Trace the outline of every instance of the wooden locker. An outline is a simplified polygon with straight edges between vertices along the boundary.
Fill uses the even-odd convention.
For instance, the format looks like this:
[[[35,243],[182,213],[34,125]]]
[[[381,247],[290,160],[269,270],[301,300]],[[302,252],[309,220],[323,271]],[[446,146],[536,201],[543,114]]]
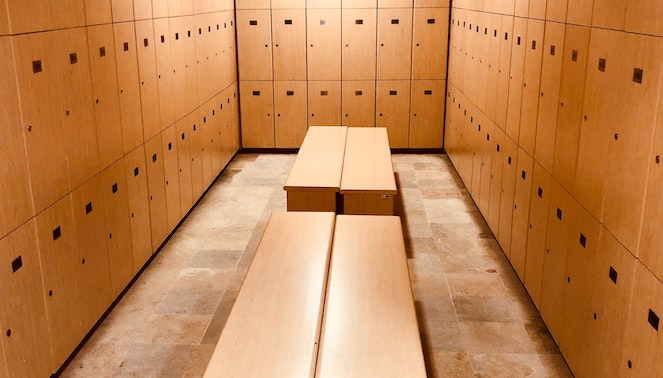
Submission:
[[[492,14],[489,19],[488,32],[488,49],[486,59],[488,67],[487,70],[486,90],[484,94],[485,100],[485,112],[488,117],[494,121],[496,120],[497,98],[496,94],[498,90],[500,43],[501,31],[501,16],[496,14]]]
[[[532,19],[546,20],[547,0],[529,0],[529,18]],[[565,1],[562,2],[563,6],[566,6]],[[562,5],[556,5],[556,7],[561,7]]]
[[[143,140],[143,132],[139,74],[137,56],[137,51],[135,31],[133,22],[119,23],[113,24],[115,43],[117,75],[117,81],[119,89],[119,100],[123,145],[125,154],[142,144]]]
[[[446,73],[447,69],[446,65],[448,48],[447,44],[449,28],[449,8],[414,8],[413,27],[412,79],[446,79]]]
[[[232,116],[233,138],[234,147],[233,148],[233,154],[240,149],[241,145],[241,132],[240,125],[239,102],[239,95],[238,97],[239,89],[237,83],[232,83],[231,90],[228,94],[232,93],[232,97],[228,96],[229,102],[228,102],[231,106]]]
[[[342,120],[341,124],[344,126],[360,126],[375,127],[375,81],[341,81],[342,93]]]
[[[161,134],[145,142],[145,160],[147,177],[149,201],[150,221],[150,229],[152,237],[152,252],[156,251],[169,234],[166,201],[165,177],[164,168],[164,157],[162,149]]]
[[[235,152],[234,149],[234,130],[231,109],[232,107],[227,101],[229,89],[225,89],[219,96],[219,106],[220,112],[218,117],[220,117],[221,137],[220,135],[221,141],[220,169],[223,169],[232,158]]]
[[[19,34],[45,30],[53,30],[55,21],[53,16],[50,2],[46,2],[39,0],[6,0],[6,11],[9,17],[9,29],[12,34]]]
[[[182,209],[179,176],[179,166],[177,144],[177,130],[176,125],[172,125],[162,132],[161,137],[163,152],[163,158],[166,198],[166,205],[168,230],[174,230],[177,225],[182,218]]]
[[[306,0],[272,0],[270,6],[272,10],[277,9],[289,9],[304,10],[306,7]],[[301,20],[305,22],[304,18]]]
[[[628,325],[628,316],[632,297],[637,261],[608,231],[602,228],[599,252],[591,300],[592,315],[589,351],[585,371],[601,376],[609,376],[622,369],[622,353]]]
[[[505,135],[503,147],[504,151],[502,155],[504,159],[502,163],[501,193],[500,197],[499,218],[497,239],[500,245],[507,256],[510,256],[512,222],[515,186],[517,175],[517,167],[518,149],[517,144]]]
[[[484,113],[486,112],[486,98],[489,69],[488,65],[490,44],[491,41],[488,35],[488,26],[491,15],[480,13],[473,33],[476,40],[474,47],[476,52],[474,58],[474,68],[476,75],[473,80],[472,91],[472,96],[473,100],[479,109]]]
[[[603,222],[606,228],[631,251],[637,256],[639,238],[641,232],[651,148],[651,142],[653,138],[663,74],[663,68],[660,63],[663,58],[663,39],[657,37],[643,36],[632,34],[624,34],[619,73],[618,91],[620,100],[617,108],[612,109],[611,130],[612,136],[608,150],[608,168]]]
[[[529,14],[529,7],[530,1],[537,1],[535,0],[515,0],[514,3],[514,16],[527,18]]]
[[[275,136],[275,148],[299,148],[306,134],[307,128],[307,87],[305,81],[274,81],[274,113],[276,117],[274,122]]]
[[[411,75],[412,33],[412,9],[378,9],[377,48],[377,80],[409,79]]]
[[[527,49],[527,19],[514,18],[511,55],[510,75],[507,106],[506,129],[507,135],[516,141],[519,140],[520,128],[520,117],[522,109],[522,98],[524,78],[524,68]]]
[[[152,4],[152,17],[155,21],[158,19],[167,18],[169,15],[169,11],[168,6],[169,1],[165,1],[164,0],[160,1],[153,1]]]
[[[195,44],[192,50],[187,48],[187,41],[184,17],[174,17],[169,19],[169,26],[170,34],[165,38],[170,38],[171,59],[172,67],[172,79],[174,99],[173,109],[174,113],[174,120],[178,120],[182,118],[192,109],[197,105],[197,92],[192,92],[193,98],[190,97],[187,86],[187,65],[191,52],[195,57]],[[184,99],[180,98],[184,94]]]
[[[111,24],[99,26],[87,27],[89,53],[96,124],[96,131],[100,162],[100,167],[107,167],[124,155],[122,128],[122,122],[120,112],[120,105],[113,29]]]
[[[195,38],[191,36],[190,32],[194,27],[194,16],[186,16],[188,17],[183,17],[182,26],[177,37],[182,40],[183,48],[182,48],[184,60],[184,70],[186,90],[185,91],[186,95],[185,104],[185,111],[189,112],[194,109],[199,105],[199,87],[197,67],[196,47]]]
[[[569,0],[566,15],[566,20],[567,24],[579,25],[584,26],[591,26],[592,18],[593,4],[594,0]]]
[[[106,226],[108,233],[107,243],[108,247],[111,287],[111,299],[117,298],[134,276],[133,251],[131,235],[131,213],[129,205],[129,194],[125,172],[125,159],[121,159],[101,173],[102,190],[106,219]]]
[[[341,0],[307,0],[306,5],[307,9],[340,9],[341,7]]]
[[[194,116],[190,115],[175,124],[177,135],[177,142],[178,164],[180,194],[181,212],[183,215],[188,213],[194,203],[192,188],[191,155],[191,141],[190,123]]]
[[[409,121],[410,99],[410,80],[377,80],[376,85],[376,127],[386,127],[391,148],[408,148],[409,144]]]
[[[223,128],[221,112],[219,105],[221,101],[220,94],[213,98],[206,104],[207,114],[210,115],[209,120],[210,125],[209,134],[209,144],[211,160],[211,172],[210,185],[221,170],[220,163],[220,158],[223,153],[222,144],[222,134]]]
[[[272,10],[272,29],[273,51],[273,71],[274,80],[306,80],[306,61],[307,55],[306,42],[306,14],[304,9],[292,9],[288,10]]]
[[[616,0],[593,0],[592,22],[592,26],[597,27],[615,30],[624,30],[627,7],[627,2]]]
[[[504,145],[506,137],[503,131],[498,128],[497,125],[494,125],[491,140],[493,141],[492,148],[490,184],[490,189],[488,210],[488,214],[486,220],[494,235],[498,235],[499,227],[501,196],[502,174],[503,164],[505,164],[504,150]]]
[[[446,81],[442,80],[412,80],[411,106],[410,121],[410,148],[441,148],[442,144],[445,98],[445,91]]]
[[[548,1],[546,5],[546,15],[545,20],[560,23],[565,23],[567,16],[567,10],[568,0],[559,0],[557,1]]]
[[[143,20],[152,19],[153,15],[152,14],[152,2],[149,0],[133,0],[134,14],[135,20]]]
[[[134,19],[134,6],[132,0],[111,0],[111,7],[113,22],[115,23],[131,21]]]
[[[542,64],[541,73],[540,95],[537,120],[536,119],[535,159],[547,172],[553,172],[553,162],[559,104],[561,76],[563,62],[565,25],[551,22],[546,22]]]
[[[192,198],[194,203],[199,199],[203,192],[203,162],[202,147],[203,143],[201,127],[202,118],[200,117],[200,113],[196,111],[191,114],[188,125],[190,142],[189,146],[191,173]]]
[[[326,125],[335,126],[341,125],[341,80],[337,81],[308,81],[308,126],[324,126]]]
[[[200,143],[199,147],[201,155],[202,178],[201,185],[201,190],[199,196],[207,189],[212,180],[212,159],[210,138],[212,133],[212,125],[210,119],[210,114],[208,113],[205,105],[197,110],[199,125],[199,129],[198,131]]]
[[[341,80],[341,9],[326,9],[322,10],[314,9],[307,9],[307,27],[306,31],[307,41],[307,62],[308,80]]]
[[[341,56],[342,60],[341,75],[343,81],[350,80],[375,80],[376,68],[376,35],[377,31],[376,22],[377,13],[376,9],[342,9],[342,30],[341,34],[342,44],[342,51]]]
[[[655,0],[650,0],[646,1],[627,2],[627,8],[625,18],[625,25],[624,29],[629,32],[633,32],[658,36],[663,36],[663,20],[660,16],[663,12],[663,3]]]
[[[507,109],[509,93],[512,45],[514,20],[513,16],[502,16],[501,21],[501,30],[498,30],[498,38],[500,42],[499,62],[498,75],[496,113],[495,122],[502,130],[506,131],[507,115]]]
[[[108,24],[112,22],[111,4],[110,0],[85,0],[85,19],[86,25],[91,25]]]
[[[24,125],[22,125],[18,94],[16,84],[15,68],[13,59],[1,59],[0,64],[0,86],[4,88],[0,97],[0,101],[3,105],[3,110],[0,114],[0,124],[4,125],[0,130],[0,140],[4,140],[4,145],[0,152],[0,159],[3,163],[0,167],[0,177],[4,178],[0,182],[0,195],[3,199],[0,203],[0,238],[30,218],[34,213],[31,196],[26,152],[24,138]],[[0,56],[11,57],[11,41],[9,37],[0,37]],[[30,91],[36,90],[38,88],[26,88]],[[17,60],[20,66],[22,62]],[[22,64],[28,66],[27,62]]]
[[[153,20],[135,21],[136,40],[140,86],[140,94],[142,114],[143,132],[144,140],[148,140],[159,133],[161,129],[160,109],[159,100],[159,87],[157,77],[156,46],[157,42],[154,37]]]
[[[558,182],[568,190],[573,190],[575,180],[577,165],[578,147],[581,125],[583,118],[583,104],[585,85],[578,85],[578,83],[585,83],[589,56],[590,28],[567,25],[565,33],[564,52],[560,85],[559,103],[553,161],[553,175]]]
[[[474,202],[478,205],[480,210],[483,210],[483,201],[480,196],[481,195],[482,163],[483,150],[482,141],[482,134],[485,128],[482,124],[483,122],[483,118],[479,110],[474,103],[472,103],[470,99],[468,114],[470,116],[469,141],[468,151],[472,153],[472,165],[469,189]]]
[[[7,376],[25,377],[30,376],[49,376],[58,368],[53,364],[44,297],[44,289],[42,281],[36,230],[34,220],[30,220],[8,235],[0,240],[0,263],[3,267],[0,277],[0,284],[8,295],[3,295],[2,304],[0,308],[0,322],[7,337],[3,337],[4,355],[9,372]],[[0,373],[4,373],[3,366],[0,362]]]
[[[60,366],[80,342],[87,330],[83,328],[81,313],[79,306],[84,305],[79,292],[81,285],[79,272],[81,263],[78,252],[72,210],[71,196],[67,195],[47,209],[36,216],[37,231],[45,301],[54,367]]]
[[[540,165],[535,161],[534,165],[530,198],[529,217],[529,224],[527,235],[526,258],[525,258],[523,282],[529,294],[538,309],[541,305],[541,297],[540,299],[543,272],[543,268],[549,204],[551,191],[551,175]]]
[[[525,150],[530,156],[534,156],[536,137],[536,131],[540,97],[540,87],[542,72],[542,62],[544,46],[544,29],[545,25],[544,21],[539,20],[529,19],[528,26],[525,59],[525,66],[524,70],[520,122],[519,146]]]
[[[533,165],[533,159],[521,148],[518,153],[518,158],[516,168],[516,175],[514,191],[514,200],[511,231],[511,245],[509,255],[509,259],[511,264],[522,281],[525,277],[525,266],[527,250],[529,223],[531,193],[532,187]]]
[[[253,10],[257,9],[264,10],[269,10],[271,5],[270,0],[238,0],[235,6],[237,10]]]
[[[255,81],[242,81],[240,84],[240,101],[242,105],[241,119],[242,131],[242,146],[245,148],[274,148],[274,122],[272,114],[273,112],[273,93],[272,82],[266,81],[261,82]]]
[[[480,161],[480,172],[479,207],[484,218],[488,218],[490,199],[491,180],[493,157],[493,139],[496,126],[484,115],[480,111],[479,114],[481,131],[478,135],[479,139],[477,142],[479,143]],[[495,161],[495,164],[501,164],[501,161]]]
[[[173,18],[175,18],[183,15],[183,1],[181,0],[167,0],[168,17]],[[188,3],[192,6],[193,6],[192,0]]]
[[[54,29],[61,29],[81,27],[85,26],[85,5],[83,1],[75,0],[50,0],[53,21],[52,25]],[[44,31],[48,29],[40,29]]]
[[[168,21],[168,19],[154,19],[154,29],[156,62],[160,112],[160,131],[171,125],[175,121],[176,107],[176,102],[180,102],[175,98],[177,94],[174,91],[174,81],[171,46],[171,36]]]
[[[143,145],[126,155],[124,159],[125,165],[131,223],[131,233],[133,253],[133,273],[138,272],[152,255],[152,242],[150,228],[150,215],[147,173],[145,161],[145,149]]]
[[[243,81],[250,80],[272,80],[273,77],[271,29],[271,23],[270,18],[271,14],[269,10],[241,10],[236,12],[237,32],[237,47],[238,57],[239,79]]]
[[[76,270],[80,302],[75,303],[73,307],[81,317],[83,329],[86,334],[106,310],[112,302],[109,260],[107,241],[109,236],[106,226],[106,219],[103,195],[103,183],[99,174],[72,192],[73,216],[76,238],[77,250],[80,263]]]

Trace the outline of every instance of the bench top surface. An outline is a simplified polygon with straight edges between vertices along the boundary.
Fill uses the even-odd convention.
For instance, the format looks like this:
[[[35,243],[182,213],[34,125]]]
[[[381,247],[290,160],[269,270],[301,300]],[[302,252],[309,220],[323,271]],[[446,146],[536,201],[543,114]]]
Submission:
[[[350,127],[348,131],[340,192],[344,194],[352,193],[371,194],[396,194],[397,190],[391,157],[391,152],[386,128],[378,127]]]
[[[335,217],[334,213],[304,212],[272,213],[257,250],[206,371],[205,377],[308,377],[314,374],[318,340],[320,331],[324,296]]]
[[[336,222],[323,324],[317,368],[319,377],[426,377],[425,364],[409,276],[400,218],[395,216],[370,216],[338,215]]]
[[[311,126],[308,130],[299,152],[284,186],[284,190],[306,190],[339,191],[340,187],[347,131],[347,126]]]

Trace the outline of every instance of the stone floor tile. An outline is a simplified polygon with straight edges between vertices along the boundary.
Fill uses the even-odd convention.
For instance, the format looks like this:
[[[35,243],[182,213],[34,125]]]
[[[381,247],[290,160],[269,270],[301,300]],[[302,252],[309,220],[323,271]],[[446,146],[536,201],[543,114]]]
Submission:
[[[466,350],[473,353],[511,353],[536,354],[536,346],[531,342],[528,334],[522,324],[515,322],[476,322],[460,321],[459,325]]]
[[[153,314],[138,338],[135,341],[140,344],[164,344],[187,345],[199,345],[213,315],[181,314]]]
[[[461,296],[461,295],[478,297],[485,296],[509,296],[499,275],[495,273],[447,273],[446,275],[451,294],[455,296]]]

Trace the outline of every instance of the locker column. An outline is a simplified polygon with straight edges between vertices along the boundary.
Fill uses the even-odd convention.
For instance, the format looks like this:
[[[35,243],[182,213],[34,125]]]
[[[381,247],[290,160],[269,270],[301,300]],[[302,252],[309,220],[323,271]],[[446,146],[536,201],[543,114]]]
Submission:
[[[308,1],[306,34],[307,38],[308,122],[308,126],[341,125],[341,17],[340,0],[334,1]]]

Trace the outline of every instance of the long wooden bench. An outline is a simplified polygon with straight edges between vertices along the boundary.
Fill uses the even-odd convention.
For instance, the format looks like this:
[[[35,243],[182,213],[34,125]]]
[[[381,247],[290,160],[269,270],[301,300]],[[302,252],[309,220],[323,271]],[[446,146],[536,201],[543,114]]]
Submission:
[[[318,126],[309,128],[289,175],[284,186],[287,193],[287,210],[292,211],[337,211],[337,205],[336,199],[340,189],[347,130],[347,127],[337,126]]]
[[[364,216],[338,215],[336,221],[329,278],[316,376],[322,377],[426,377],[426,370],[409,277],[400,218],[393,216]]]
[[[392,163],[388,137],[386,127],[366,128],[356,127],[349,128],[347,134],[340,192],[343,196],[344,214],[361,214],[394,215],[394,198],[397,193],[397,188]]]
[[[334,213],[292,212],[288,213],[272,213],[253,260],[205,373],[205,377],[311,377],[314,373],[332,238],[335,217]]]

